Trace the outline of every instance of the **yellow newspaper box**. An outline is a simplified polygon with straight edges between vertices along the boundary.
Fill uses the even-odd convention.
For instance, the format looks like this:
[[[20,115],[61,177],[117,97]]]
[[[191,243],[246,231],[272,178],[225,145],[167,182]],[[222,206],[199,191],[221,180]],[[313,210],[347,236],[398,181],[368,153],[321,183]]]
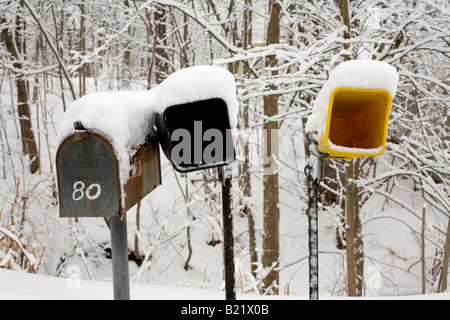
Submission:
[[[348,160],[364,156],[380,156],[385,150],[386,146],[387,128],[392,102],[391,94],[387,90],[369,89],[347,88],[336,88],[331,95],[329,101],[325,135],[318,138],[318,147],[320,152],[331,156],[342,157]]]

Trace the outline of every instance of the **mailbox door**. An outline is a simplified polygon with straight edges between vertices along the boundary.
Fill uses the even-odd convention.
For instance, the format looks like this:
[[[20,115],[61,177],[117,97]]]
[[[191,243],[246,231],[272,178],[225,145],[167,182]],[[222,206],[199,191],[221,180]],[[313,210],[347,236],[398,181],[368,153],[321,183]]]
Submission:
[[[175,169],[180,172],[188,172],[231,164],[235,159],[234,143],[230,128],[230,124],[227,105],[222,99],[217,98],[168,107],[163,114],[157,114],[157,122],[161,145],[166,156],[173,164]]]
[[[158,141],[155,139],[145,144],[138,149],[135,155],[131,160],[134,171],[130,176],[125,187],[126,196],[125,209],[127,211],[160,185],[162,181],[161,175],[159,147]]]
[[[59,147],[56,158],[56,165],[58,181],[58,187],[60,210],[60,217],[118,217],[122,215],[121,204],[121,193],[119,177],[118,163],[112,147],[108,141],[100,135],[89,132],[76,132],[74,135],[64,140]]]

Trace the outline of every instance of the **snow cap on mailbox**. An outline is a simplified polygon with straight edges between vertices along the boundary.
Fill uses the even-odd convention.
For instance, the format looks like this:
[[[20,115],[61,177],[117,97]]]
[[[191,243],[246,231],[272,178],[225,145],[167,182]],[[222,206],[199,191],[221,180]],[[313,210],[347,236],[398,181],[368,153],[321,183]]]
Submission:
[[[58,132],[58,146],[66,138],[74,134],[78,130],[74,127],[74,123],[79,123],[86,129],[97,133],[105,137],[111,144],[118,159],[121,179],[125,181],[129,178],[130,157],[133,156],[137,148],[145,141],[147,136],[151,134],[154,129],[155,113],[154,107],[156,103],[153,91],[120,91],[116,92],[96,92],[85,95],[70,105],[65,114]]]
[[[156,117],[157,129],[160,143],[165,154],[172,163],[175,169],[180,172],[189,172],[231,164],[235,159],[235,154],[233,138],[233,132],[236,128],[239,103],[237,99],[236,86],[234,76],[225,68],[214,66],[196,66],[177,71],[171,75],[156,88],[158,105]]]
[[[313,111],[308,120],[306,127],[307,133],[316,133],[319,151],[324,154],[350,159],[365,156],[377,156],[382,154],[385,150],[388,123],[392,101],[396,94],[399,77],[395,68],[384,62],[368,60],[352,60],[341,64],[333,70],[314,103]]]

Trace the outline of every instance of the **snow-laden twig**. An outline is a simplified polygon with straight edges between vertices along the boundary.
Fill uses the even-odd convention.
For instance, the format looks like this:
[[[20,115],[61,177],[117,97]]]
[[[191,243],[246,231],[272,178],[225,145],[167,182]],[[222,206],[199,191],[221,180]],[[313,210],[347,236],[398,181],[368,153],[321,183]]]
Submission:
[[[50,38],[46,29],[41,22],[37,14],[27,0],[22,0],[22,3],[26,6],[29,11],[31,15],[38,25],[48,44],[50,48],[58,62],[65,77],[69,85],[73,100],[76,100],[76,96],[75,92],[74,87],[69,74],[67,68],[64,63],[59,54],[58,51],[50,39]]]
[[[25,249],[20,241],[17,236],[8,230],[2,227],[0,227],[0,232],[2,233],[17,244],[22,252],[23,252],[33,270],[33,272],[37,273],[37,264],[38,260],[36,260],[34,256]]]

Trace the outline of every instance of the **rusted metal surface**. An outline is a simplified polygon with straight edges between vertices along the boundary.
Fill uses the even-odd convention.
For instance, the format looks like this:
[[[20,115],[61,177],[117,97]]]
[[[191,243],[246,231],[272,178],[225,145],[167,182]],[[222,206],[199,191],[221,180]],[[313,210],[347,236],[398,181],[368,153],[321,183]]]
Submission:
[[[125,205],[125,210],[128,210],[138,203],[138,202],[155,189],[161,184],[160,160],[159,145],[157,140],[152,140],[141,146],[137,151],[134,157],[130,159],[131,167],[130,176],[125,187],[126,198]]]
[[[118,163],[111,145],[105,138],[98,134],[84,131],[78,131],[73,135],[64,140],[59,147],[56,157],[56,165],[58,181],[58,191],[60,199],[60,217],[120,217],[123,211],[120,204],[121,194],[119,175]]]

